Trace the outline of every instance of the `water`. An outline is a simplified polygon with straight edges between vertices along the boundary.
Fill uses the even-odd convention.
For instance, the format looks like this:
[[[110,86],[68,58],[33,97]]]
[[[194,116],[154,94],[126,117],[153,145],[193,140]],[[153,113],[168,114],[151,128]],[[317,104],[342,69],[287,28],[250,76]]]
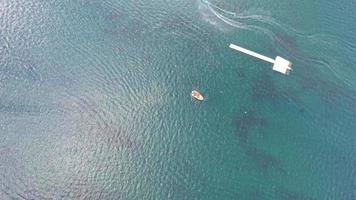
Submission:
[[[355,66],[356,40],[355,1],[288,1],[277,4],[273,1],[198,0],[194,1],[146,1],[142,0],[66,1],[3,0],[0,5],[0,172],[0,199],[221,199],[356,199],[356,146],[356,115]],[[227,46],[232,42],[272,57],[279,55],[294,62],[294,71],[287,77],[272,71],[270,65],[230,50]],[[200,104],[190,98],[191,89],[198,89],[205,95],[206,101]]]

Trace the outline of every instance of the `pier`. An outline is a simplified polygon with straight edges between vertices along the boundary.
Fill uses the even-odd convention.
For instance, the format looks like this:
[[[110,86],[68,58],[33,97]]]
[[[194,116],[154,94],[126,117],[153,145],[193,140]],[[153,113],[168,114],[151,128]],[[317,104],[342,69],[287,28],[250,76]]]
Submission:
[[[254,57],[265,61],[273,64],[273,70],[281,73],[285,75],[289,75],[289,74],[292,69],[292,63],[289,61],[283,58],[278,56],[274,59],[273,59],[257,53],[244,48],[233,44],[230,44],[230,48],[235,50],[246,54]]]

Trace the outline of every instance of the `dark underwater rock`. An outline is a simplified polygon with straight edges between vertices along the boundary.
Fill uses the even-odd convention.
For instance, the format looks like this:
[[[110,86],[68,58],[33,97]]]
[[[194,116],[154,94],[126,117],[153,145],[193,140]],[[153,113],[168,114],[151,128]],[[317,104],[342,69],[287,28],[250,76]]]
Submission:
[[[246,149],[246,154],[255,164],[262,173],[265,174],[265,175],[273,170],[278,172],[284,175],[287,173],[283,166],[282,161],[276,157],[272,155],[266,153],[256,148],[257,147],[250,146],[250,147]]]
[[[238,136],[240,144],[246,144],[251,136],[252,132],[257,129],[261,129],[258,131],[260,132],[268,126],[268,124],[267,120],[257,115],[256,111],[245,109],[241,109],[239,115],[235,120],[236,132]]]
[[[267,75],[261,75],[253,81],[252,88],[252,97],[254,101],[275,101],[276,97],[278,96],[278,92],[276,87],[274,83],[271,78]]]
[[[316,199],[309,196],[305,194],[290,191],[283,188],[278,188],[280,189],[277,189],[275,194],[276,200],[308,200],[316,200]]]

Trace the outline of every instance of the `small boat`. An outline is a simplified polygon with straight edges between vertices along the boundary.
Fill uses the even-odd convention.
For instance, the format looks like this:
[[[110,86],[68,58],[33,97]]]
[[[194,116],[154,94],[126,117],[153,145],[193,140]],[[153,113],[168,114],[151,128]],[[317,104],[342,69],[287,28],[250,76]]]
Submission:
[[[191,96],[196,99],[200,101],[203,101],[204,99],[203,95],[199,92],[197,90],[193,90],[191,93]]]

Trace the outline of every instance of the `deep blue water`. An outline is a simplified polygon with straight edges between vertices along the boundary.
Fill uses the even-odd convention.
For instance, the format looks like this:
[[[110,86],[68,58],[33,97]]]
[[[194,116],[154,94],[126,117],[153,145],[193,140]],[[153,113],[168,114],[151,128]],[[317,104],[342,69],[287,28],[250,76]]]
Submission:
[[[200,0],[164,1],[126,0],[82,1],[0,0],[0,199],[248,199],[298,200],[313,199],[351,200],[356,199],[356,63],[356,3],[352,1],[284,1]],[[271,57],[278,55],[293,61],[294,70],[289,77],[271,71],[271,65],[233,51],[227,47],[232,42]],[[191,89],[199,89],[207,100],[201,103],[190,98]]]

